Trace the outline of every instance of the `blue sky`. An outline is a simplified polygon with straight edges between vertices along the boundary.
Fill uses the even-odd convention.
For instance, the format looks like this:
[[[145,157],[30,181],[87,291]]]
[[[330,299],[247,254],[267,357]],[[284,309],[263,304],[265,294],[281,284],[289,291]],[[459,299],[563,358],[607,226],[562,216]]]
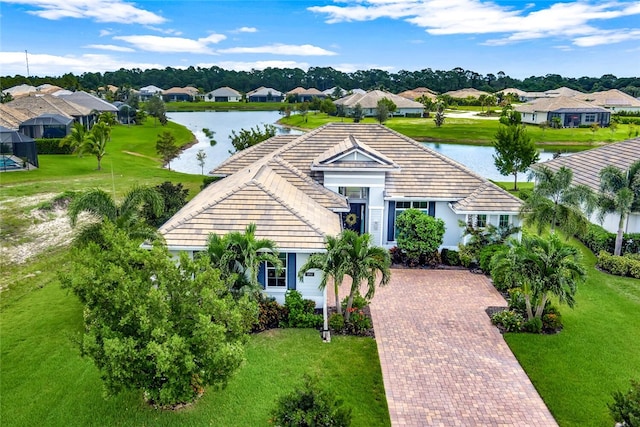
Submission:
[[[640,1],[557,1],[414,0],[260,1],[205,0],[195,1],[60,0],[0,0],[0,75],[26,74],[25,49],[28,53],[30,74],[39,76],[115,70],[121,68],[210,67],[215,65],[226,69],[245,70],[273,67],[331,67],[346,72],[374,68],[390,71],[431,69],[448,70],[459,67],[484,74],[502,71],[514,78],[552,74],[574,77],[613,74],[619,77],[640,75]]]

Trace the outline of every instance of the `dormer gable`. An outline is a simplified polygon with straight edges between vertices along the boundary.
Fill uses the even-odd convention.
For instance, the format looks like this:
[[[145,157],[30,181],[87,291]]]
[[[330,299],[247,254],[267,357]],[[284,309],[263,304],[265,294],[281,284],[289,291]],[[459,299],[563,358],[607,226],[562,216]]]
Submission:
[[[320,170],[318,171],[341,169],[356,169],[361,170],[365,169],[378,170],[399,170],[400,168],[393,160],[359,140],[352,135],[349,136],[337,144],[327,150],[314,159],[310,170]]]

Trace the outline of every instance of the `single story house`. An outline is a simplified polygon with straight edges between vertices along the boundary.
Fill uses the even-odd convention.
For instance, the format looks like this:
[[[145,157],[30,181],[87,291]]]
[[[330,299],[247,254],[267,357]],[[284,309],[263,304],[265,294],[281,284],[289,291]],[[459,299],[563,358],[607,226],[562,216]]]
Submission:
[[[6,89],[1,92],[4,94],[9,94],[14,99],[21,97],[26,96],[37,93],[37,89],[35,86],[24,84],[19,84],[21,85],[14,86]]]
[[[637,113],[640,112],[640,100],[617,89],[609,89],[611,90],[582,94],[575,96],[575,98],[586,101],[598,106],[603,107],[615,113],[624,111],[625,112]]]
[[[437,93],[425,87],[419,87],[414,89],[405,91],[398,93],[398,97],[399,96],[412,100],[416,101],[423,98],[427,99],[436,100],[437,98]]]
[[[605,166],[612,165],[627,171],[632,164],[640,159],[640,138],[637,138],[615,143],[611,143],[601,147],[575,153],[537,164],[532,167],[545,166],[556,172],[562,166],[570,168],[573,173],[572,184],[576,185],[580,184],[585,185],[598,193],[600,184],[599,173]],[[640,212],[633,212],[628,218],[624,228],[625,233],[640,233]],[[611,232],[617,232],[620,216],[615,214],[605,216],[602,227]],[[589,219],[594,223],[599,224],[596,213]]]
[[[265,87],[260,87],[247,93],[247,98],[248,102],[282,102],[284,99],[284,94],[276,89]]]
[[[597,106],[591,103],[574,98],[559,96],[560,97],[541,98],[533,102],[516,106],[515,110],[521,113],[522,122],[529,124],[553,123],[554,118],[559,118],[561,127],[576,127],[586,125],[598,124],[602,127],[608,126],[611,118],[611,112],[605,108]]]
[[[90,129],[95,122],[96,118],[96,112],[89,108],[55,96],[46,94],[44,95],[33,95],[21,97],[7,103],[8,106],[18,110],[26,115],[30,118],[34,118],[46,114],[57,114],[72,118]]]
[[[34,139],[25,135],[18,131],[10,129],[0,126],[0,150],[2,162],[0,165],[0,170],[4,171],[8,170],[23,169],[21,159],[26,159],[30,166],[39,167],[36,144]]]
[[[516,96],[516,100],[520,102],[525,102],[529,101],[528,96],[528,92],[515,88],[506,88],[497,92],[496,93],[496,94],[501,93],[504,95],[508,94],[512,94]]]
[[[161,96],[163,91],[163,89],[153,85],[147,85],[149,86],[142,87],[139,89],[138,94],[140,101],[146,101],[153,97],[154,96]]]
[[[493,94],[487,92],[478,90],[474,88],[465,88],[458,90],[445,92],[444,95],[447,95],[453,98],[464,99],[471,97],[474,98],[478,98],[482,95],[488,96]]]
[[[242,94],[236,90],[229,87],[221,87],[204,95],[204,101],[211,102],[240,102],[242,99]]]
[[[373,244],[389,248],[396,245],[396,217],[406,209],[414,207],[443,220],[446,226],[442,247],[454,249],[463,241],[463,230],[458,221],[484,226],[491,223],[497,226],[520,225],[518,214],[521,204],[520,200],[456,162],[403,135],[378,124],[331,123],[302,135],[279,135],[233,155],[210,173],[224,178],[210,185],[197,195],[159,229],[172,253],[185,251],[191,254],[205,250],[210,232],[222,235],[232,231],[243,231],[250,222],[257,225],[256,237],[274,240],[280,249],[286,272],[279,278],[267,264],[260,269],[259,280],[267,293],[283,303],[286,289],[296,289],[320,307],[326,303],[325,295],[318,288],[320,273],[311,271],[301,282],[297,277],[298,270],[311,254],[324,251],[324,236],[336,235],[345,228],[372,234]]]
[[[68,101],[73,102],[74,104],[83,106],[99,113],[108,112],[117,115],[118,111],[118,108],[112,104],[100,98],[83,91],[77,91],[69,94],[63,94],[53,95]]]
[[[73,123],[73,119],[59,114],[44,114],[28,120],[22,123],[19,127],[19,131],[25,135],[34,139],[45,138],[64,138],[71,132],[71,128]]]
[[[373,90],[363,94],[357,93],[350,94],[333,102],[337,105],[343,105],[347,116],[351,115],[356,105],[360,104],[365,117],[374,117],[377,113],[377,104],[381,99],[386,98],[392,101],[397,106],[396,111],[389,114],[395,116],[421,116],[424,110],[424,105],[420,103],[385,91],[377,90]]]
[[[198,89],[193,87],[186,87],[182,88],[178,87],[173,87],[162,92],[162,97],[165,102],[176,102],[193,101],[197,97],[198,93]]]
[[[0,103],[0,126],[10,129],[14,130],[18,130],[21,123],[31,118],[24,113],[20,111],[5,104]]]
[[[334,86],[334,87],[327,89],[321,92],[325,95],[325,96],[335,98],[339,98],[344,96],[347,95],[347,90],[344,89],[340,87]]]
[[[308,102],[315,98],[326,99],[327,95],[315,88],[310,88],[306,89],[301,87],[298,87],[286,93],[287,98],[293,97],[296,102]]]

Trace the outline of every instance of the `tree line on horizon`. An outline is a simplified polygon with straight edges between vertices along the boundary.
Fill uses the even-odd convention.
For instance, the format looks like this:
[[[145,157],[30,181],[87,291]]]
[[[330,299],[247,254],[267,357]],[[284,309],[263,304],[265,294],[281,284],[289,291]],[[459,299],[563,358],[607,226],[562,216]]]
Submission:
[[[458,67],[448,71],[428,68],[416,71],[402,70],[396,73],[378,69],[360,70],[350,73],[341,72],[331,67],[310,67],[307,71],[297,68],[267,68],[263,70],[240,71],[228,70],[219,67],[203,68],[190,66],[184,69],[168,67],[161,69],[122,69],[111,72],[87,72],[77,76],[72,73],[51,77],[24,76],[20,75],[0,77],[0,87],[4,89],[23,84],[38,85],[46,83],[53,84],[69,90],[82,90],[95,91],[106,85],[128,88],[138,88],[152,84],[162,88],[194,86],[205,93],[223,86],[228,86],[245,93],[262,86],[270,87],[286,92],[296,87],[315,88],[321,91],[336,87],[348,90],[358,88],[366,90],[381,89],[396,93],[420,87],[426,87],[439,93],[466,88],[471,88],[491,92],[513,87],[526,91],[544,91],[564,86],[584,92],[593,92],[611,89],[618,89],[635,97],[640,97],[640,77],[618,77],[609,73],[599,77],[566,77],[556,74],[547,74],[543,76],[531,76],[521,80],[508,76],[502,71],[485,75]]]

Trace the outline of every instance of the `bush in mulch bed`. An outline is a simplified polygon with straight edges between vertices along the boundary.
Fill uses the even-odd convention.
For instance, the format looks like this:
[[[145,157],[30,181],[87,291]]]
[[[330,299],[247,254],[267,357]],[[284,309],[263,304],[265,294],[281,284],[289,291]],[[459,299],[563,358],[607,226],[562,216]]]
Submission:
[[[548,302],[545,307],[541,318],[535,318],[527,320],[526,308],[524,296],[519,288],[515,288],[500,294],[509,302],[509,307],[489,307],[485,310],[494,325],[499,329],[501,333],[510,332],[521,332],[551,334],[555,334],[559,332],[563,329],[562,316],[555,306]]]

